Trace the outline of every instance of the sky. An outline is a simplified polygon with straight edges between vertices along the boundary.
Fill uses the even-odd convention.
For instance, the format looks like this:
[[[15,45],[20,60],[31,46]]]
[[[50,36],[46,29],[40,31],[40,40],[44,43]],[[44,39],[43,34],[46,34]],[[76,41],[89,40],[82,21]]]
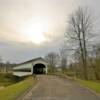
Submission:
[[[79,6],[84,7],[88,7],[98,20],[96,20],[99,25],[100,19],[99,20],[100,12],[100,0],[0,0],[0,57],[1,57],[3,61],[9,61],[12,63],[18,63],[26,61],[32,59],[36,57],[44,57],[47,53],[52,52],[59,52],[59,49],[62,43],[64,38],[64,34],[66,31],[67,26],[67,22],[69,19],[70,14],[72,14]]]

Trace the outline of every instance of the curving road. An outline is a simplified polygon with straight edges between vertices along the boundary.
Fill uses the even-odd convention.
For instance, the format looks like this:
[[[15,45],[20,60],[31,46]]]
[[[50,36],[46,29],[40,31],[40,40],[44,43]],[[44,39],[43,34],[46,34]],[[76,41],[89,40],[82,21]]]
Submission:
[[[88,90],[80,86],[80,85],[73,81],[62,78],[61,78],[54,76],[38,76],[39,81],[35,88],[31,89],[31,91],[30,91],[22,98],[20,99],[23,100],[100,100],[100,98]]]

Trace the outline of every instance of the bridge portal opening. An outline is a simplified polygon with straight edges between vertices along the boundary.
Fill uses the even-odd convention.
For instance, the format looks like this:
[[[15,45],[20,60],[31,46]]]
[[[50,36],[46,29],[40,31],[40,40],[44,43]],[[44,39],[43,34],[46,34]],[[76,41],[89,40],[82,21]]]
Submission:
[[[45,74],[46,72],[46,66],[43,64],[35,64],[33,67],[33,74]]]

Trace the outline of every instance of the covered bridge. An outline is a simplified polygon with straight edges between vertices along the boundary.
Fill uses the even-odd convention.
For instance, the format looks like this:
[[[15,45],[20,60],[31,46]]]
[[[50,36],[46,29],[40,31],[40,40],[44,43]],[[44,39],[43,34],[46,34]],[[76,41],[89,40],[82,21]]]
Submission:
[[[44,59],[40,57],[41,58],[36,58],[25,62],[20,64],[19,64],[13,68],[13,75],[20,76],[25,76],[35,74],[47,74],[48,68],[47,67],[47,63]]]

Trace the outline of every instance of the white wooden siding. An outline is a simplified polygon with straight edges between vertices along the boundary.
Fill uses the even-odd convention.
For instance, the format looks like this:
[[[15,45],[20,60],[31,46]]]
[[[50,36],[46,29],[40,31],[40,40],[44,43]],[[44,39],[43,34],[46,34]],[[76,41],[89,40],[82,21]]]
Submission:
[[[46,68],[45,71],[46,69],[46,74],[48,69],[47,67],[47,63],[42,59],[38,59],[38,60],[33,61],[22,64],[17,66],[13,68],[13,75],[20,76],[32,75],[33,73],[33,67],[37,64],[44,64]],[[19,70],[23,69],[27,69],[27,68],[31,70],[31,72],[26,72],[16,71],[14,71],[18,69]]]

